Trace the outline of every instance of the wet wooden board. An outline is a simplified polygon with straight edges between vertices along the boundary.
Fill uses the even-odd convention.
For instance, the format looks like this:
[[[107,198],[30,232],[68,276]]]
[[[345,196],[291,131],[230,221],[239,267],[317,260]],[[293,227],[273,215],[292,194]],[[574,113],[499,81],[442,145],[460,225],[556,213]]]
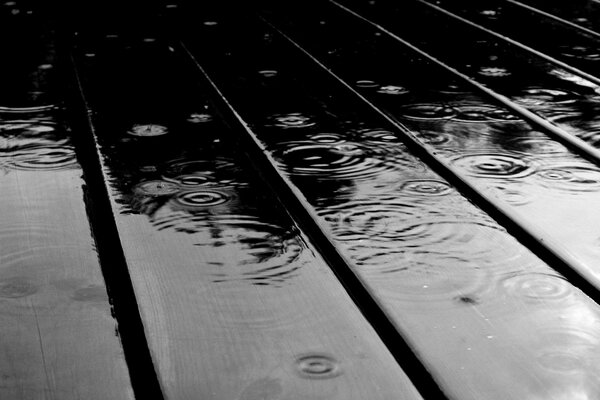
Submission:
[[[506,209],[534,230],[538,236],[572,260],[574,268],[598,287],[596,236],[600,233],[594,220],[600,216],[593,208],[582,214],[581,209],[597,201],[599,194],[597,189],[600,176],[597,164],[573,153],[533,126],[526,124],[516,115],[501,110],[492,102],[474,97],[471,88],[454,82],[452,76],[442,75],[438,79],[439,68],[428,68],[423,61],[405,63],[388,55],[398,51],[407,51],[406,46],[391,37],[384,37],[376,41],[366,41],[356,54],[340,50],[340,57],[329,57],[327,64],[391,118],[422,134],[420,140],[473,185],[499,201],[509,200]],[[581,81],[565,83],[569,79],[557,79],[561,86],[556,86],[556,80],[540,81],[533,84],[526,78],[534,72],[526,72],[529,67],[521,60],[515,65],[507,63],[497,70],[507,72],[501,77],[487,77],[482,73],[475,75],[489,86],[500,87],[493,79],[504,79],[505,87],[515,100],[528,106],[532,105],[543,114],[564,113],[567,127],[579,127],[581,134],[594,141],[595,114],[586,110],[597,106],[594,92]],[[410,89],[404,97],[393,100],[373,90],[357,86],[355,80],[376,73],[384,74],[382,79]],[[373,36],[377,29],[348,14],[347,22],[335,27],[358,25],[354,34],[365,37]],[[484,137],[475,144],[469,137],[481,136],[477,122],[486,124],[485,112],[498,114],[486,120],[496,128],[485,134],[496,142],[487,141]],[[471,68],[477,70],[497,72],[486,57],[473,56]],[[480,49],[480,53],[494,54],[489,48],[463,38],[464,45]],[[518,145],[519,141],[532,143],[531,154],[526,155]],[[448,140],[456,130],[461,133],[460,140]],[[499,171],[485,171],[481,167],[488,163]],[[315,48],[319,55],[326,59],[326,48]],[[393,71],[407,69],[405,79]],[[439,50],[437,39],[431,37],[430,42]],[[436,97],[430,94],[436,90],[442,93]],[[498,51],[498,57],[502,58],[507,53]],[[426,71],[424,77],[420,77],[418,70]],[[443,142],[435,144],[432,135]],[[337,46],[335,39],[326,46]],[[467,50],[461,49],[467,60]],[[506,193],[517,198],[507,198]],[[408,50],[406,57],[412,56]]]
[[[184,64],[176,62],[162,38],[151,32],[143,35],[133,30],[81,36],[76,58],[84,94],[93,117],[93,127],[113,210],[159,380],[166,399],[371,399],[421,399],[418,393],[318,253],[271,194],[269,187],[257,180],[236,145],[228,139],[227,129],[204,95],[205,90],[194,83],[196,79],[188,74]]]
[[[533,255],[500,227],[451,189],[450,185],[414,158],[398,140],[399,130],[354,100],[308,58],[293,50],[277,34],[252,18],[236,18],[225,12],[212,15],[203,9],[203,21],[195,18],[199,14],[186,9],[179,16],[194,16],[188,19],[175,19],[178,27],[186,27],[185,43],[202,68],[217,85],[252,134],[256,135],[329,227],[341,250],[354,260],[354,271],[367,285],[398,329],[407,339],[449,398],[464,399],[496,398],[515,399],[534,397],[558,399],[570,395],[598,396],[600,386],[597,377],[584,366],[596,364],[600,350],[595,339],[588,336],[585,361],[572,345],[581,339],[581,332],[593,335],[600,317],[598,305]],[[311,7],[307,30],[332,23],[321,9]],[[393,82],[379,83],[366,76],[358,84],[393,93]],[[591,317],[586,323],[570,318],[582,312]],[[557,361],[562,357],[575,361],[563,370],[564,363]],[[351,26],[339,33],[342,37],[353,31]],[[339,46],[328,49],[334,57]]]
[[[3,55],[0,102],[0,242],[0,393],[1,399],[134,399],[115,320],[113,316],[86,212],[82,175],[70,137],[69,125],[65,122],[57,85],[54,38],[41,20],[24,13],[12,20],[0,15]],[[9,37],[20,39],[15,44]]]

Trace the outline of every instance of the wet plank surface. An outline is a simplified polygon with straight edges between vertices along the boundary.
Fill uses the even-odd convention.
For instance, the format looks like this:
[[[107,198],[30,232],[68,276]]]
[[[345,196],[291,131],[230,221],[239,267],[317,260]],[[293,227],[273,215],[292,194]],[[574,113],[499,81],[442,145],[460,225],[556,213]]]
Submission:
[[[354,263],[353,267],[418,354],[450,398],[520,398],[534,396],[557,398],[567,392],[599,393],[597,378],[584,372],[584,380],[559,379],[550,360],[558,356],[552,336],[554,331],[577,335],[564,316],[576,314],[576,309],[595,315],[590,321],[598,321],[598,306],[521,246],[501,228],[450,188],[449,184],[417,160],[399,141],[397,129],[351,100],[305,58],[291,51],[288,44],[255,18],[239,19],[218,13],[208,16],[202,27],[189,21],[185,43],[261,141],[314,207],[343,251]],[[286,15],[273,17],[278,21],[296,20],[306,25],[306,32],[315,32],[319,25],[333,24],[343,17],[334,13],[330,20],[325,10],[314,6],[302,14],[302,6]],[[315,35],[316,43],[324,43],[324,29],[341,33],[345,38],[327,49],[334,53],[341,52],[344,42],[358,53],[355,39],[347,38],[348,32],[356,32],[359,38],[377,37],[350,24],[343,29],[325,28]],[[391,81],[376,83],[365,78],[353,81],[379,90],[381,95],[393,97],[405,89]],[[358,65],[355,59],[341,61],[345,65]],[[240,27],[246,33],[242,39],[236,33]],[[372,54],[363,54],[365,60],[373,61]],[[195,15],[184,9],[181,14]]]
[[[166,399],[238,399],[251,400],[284,398],[363,399],[421,399],[406,376],[310,242],[270,192],[269,186],[252,176],[252,170],[206,96],[184,64],[178,61],[162,38],[150,32],[140,35],[117,31],[80,37],[76,59],[84,93],[93,116],[93,125],[118,228],[160,383]]]
[[[600,269],[598,265],[600,229],[600,144],[597,6],[597,1],[484,0],[328,1],[262,2],[243,5],[236,3],[155,2],[128,7],[108,3],[72,6],[76,19],[48,11],[46,16],[15,1],[0,4],[1,32],[21,39],[4,43],[10,61],[3,66],[5,86],[0,95],[0,179],[3,187],[0,241],[0,314],[3,324],[2,398],[331,399],[590,399],[600,397]]]
[[[11,61],[2,64],[0,122],[0,208],[0,353],[0,399],[134,399],[122,348],[117,333],[117,323],[113,316],[86,213],[81,168],[77,162],[69,125],[66,120],[59,88],[54,32],[39,19],[23,8],[21,17],[8,18],[0,13],[3,55]],[[6,39],[12,36],[20,37],[18,44]]]

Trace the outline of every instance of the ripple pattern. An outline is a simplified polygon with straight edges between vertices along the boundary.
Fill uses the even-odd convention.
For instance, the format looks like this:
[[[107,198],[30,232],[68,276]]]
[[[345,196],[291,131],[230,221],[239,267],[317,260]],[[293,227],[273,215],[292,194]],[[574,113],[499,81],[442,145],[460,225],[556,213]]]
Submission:
[[[290,113],[288,114],[279,114],[273,115],[270,119],[270,126],[272,126],[286,129],[291,128],[307,128],[316,125],[316,122],[310,117],[301,113]]]
[[[504,278],[500,283],[502,289],[511,295],[517,297],[530,301],[539,302],[559,302],[564,305],[566,300],[574,296],[573,287],[561,276],[544,273],[521,273],[517,274],[512,274]]]
[[[600,170],[590,165],[576,163],[570,164],[553,162],[551,166],[541,169],[537,175],[540,178],[542,186],[554,191],[559,191],[568,194],[574,194],[582,192],[591,192],[600,190]]]
[[[452,118],[456,116],[456,110],[448,106],[440,104],[430,103],[423,103],[421,104],[413,104],[402,107],[401,112],[402,117],[417,120],[443,120]]]
[[[168,128],[162,125],[154,124],[136,124],[127,132],[131,135],[141,137],[150,137],[166,135],[168,132]]]
[[[485,154],[469,154],[455,158],[451,161],[454,165],[466,171],[469,175],[480,178],[497,179],[520,179],[536,173],[536,168],[531,161],[509,154],[493,153]]]

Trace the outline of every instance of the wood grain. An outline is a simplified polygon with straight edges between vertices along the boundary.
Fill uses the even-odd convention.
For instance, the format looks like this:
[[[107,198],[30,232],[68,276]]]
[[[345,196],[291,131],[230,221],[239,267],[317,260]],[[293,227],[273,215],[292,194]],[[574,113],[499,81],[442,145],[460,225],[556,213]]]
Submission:
[[[101,40],[97,34],[82,35],[76,58],[88,106],[94,116],[93,127],[117,224],[156,369],[167,399],[390,399],[420,399],[418,393],[317,252],[264,185],[257,181],[235,145],[227,140],[226,129],[192,78],[175,62],[160,37],[132,29]]]

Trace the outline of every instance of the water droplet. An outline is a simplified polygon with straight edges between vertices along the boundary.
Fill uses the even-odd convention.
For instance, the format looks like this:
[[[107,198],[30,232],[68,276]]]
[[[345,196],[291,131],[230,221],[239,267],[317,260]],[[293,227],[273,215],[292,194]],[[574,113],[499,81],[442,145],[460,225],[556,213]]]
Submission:
[[[155,124],[135,124],[128,133],[131,135],[142,137],[151,137],[164,135],[168,133],[168,128],[164,126]]]
[[[414,180],[405,182],[401,187],[401,190],[406,193],[412,195],[439,196],[447,195],[452,192],[452,188],[445,182],[434,180]]]
[[[142,195],[153,196],[165,196],[172,195],[176,193],[180,190],[179,186],[173,183],[165,181],[159,180],[151,180],[153,181],[148,181],[137,184],[133,189],[134,192]]]
[[[590,192],[600,190],[600,170],[590,165],[582,164],[561,164],[554,161],[551,166],[540,170],[537,175],[541,180],[541,184],[548,189],[554,191],[560,191],[564,193],[571,194],[582,192]]]
[[[481,67],[478,73],[481,75],[489,77],[496,77],[496,78],[509,76],[511,74],[507,69],[499,67]]]
[[[492,10],[486,9],[481,11],[480,14],[485,16],[488,17],[495,17],[497,16],[497,12],[496,10]]]
[[[590,61],[600,61],[600,51],[598,51],[598,48],[592,48],[585,46],[578,45],[576,46],[568,45],[564,45],[560,47],[561,49],[561,53],[565,56],[571,58],[582,59]]]
[[[38,66],[39,69],[44,70],[48,70],[53,68],[53,65],[51,64],[42,64]]]
[[[203,24],[206,26],[215,26],[219,24],[215,21],[205,21]]]
[[[204,123],[212,121],[213,118],[212,115],[204,113],[192,113],[187,119],[188,122],[193,123]]]
[[[323,144],[341,144],[345,142],[345,139],[340,136],[340,135],[332,133],[319,133],[321,134],[312,135],[309,137],[312,141]]]
[[[521,119],[509,111],[504,109],[490,106],[478,105],[453,105],[453,108],[456,110],[457,114],[453,119],[454,121],[469,122],[484,122],[499,121],[503,122],[512,121],[518,121]]]
[[[402,117],[411,119],[424,120],[433,120],[450,119],[456,115],[456,111],[450,107],[438,104],[414,104],[402,107],[401,112]]]
[[[313,379],[327,379],[339,376],[342,372],[339,363],[336,359],[326,354],[318,353],[313,353],[311,354],[301,355],[296,360],[296,367],[301,377]]]
[[[456,166],[464,170],[470,175],[480,178],[486,178],[491,179],[495,178],[508,179],[521,179],[535,173],[536,169],[531,163],[522,157],[519,157],[508,154],[468,154],[454,159],[451,162]]]
[[[565,299],[572,297],[574,293],[571,285],[560,276],[543,273],[519,273],[521,274],[511,275],[503,279],[499,285],[511,295],[533,301],[556,301],[564,304]]]
[[[0,297],[7,298],[20,298],[29,296],[34,294],[38,291],[38,287],[30,281],[24,278],[9,278],[7,279],[0,280]]]
[[[200,191],[192,191],[180,193],[179,195],[175,196],[174,200],[179,204],[190,209],[211,207],[224,204],[230,200],[229,196],[222,192],[211,190],[204,190]]]
[[[294,174],[299,175],[310,175],[317,176],[321,179],[367,179],[395,169],[401,168],[410,164],[405,155],[392,149],[372,143],[363,146],[356,143],[345,142],[337,144],[296,142],[292,144],[288,149],[284,150],[281,156],[288,164]]]
[[[278,114],[271,117],[274,122],[274,126],[285,128],[305,128],[310,127],[315,125],[315,123],[311,118],[300,113],[291,113],[287,114]]]
[[[156,42],[156,39],[151,37],[148,37],[143,39],[143,42],[147,43],[151,43]]]
[[[278,71],[274,70],[261,70],[257,72],[265,77],[269,78],[274,77],[278,75]]]
[[[363,88],[374,88],[379,86],[376,82],[369,80],[358,80],[360,81],[356,81],[355,85],[358,87]]]
[[[378,90],[377,92],[383,94],[395,95],[399,95],[408,93],[407,89],[403,87],[390,85],[385,85],[387,86],[381,86]]]
[[[54,110],[58,108],[56,105],[41,105],[43,106],[25,107],[0,107],[0,113],[39,113]]]

